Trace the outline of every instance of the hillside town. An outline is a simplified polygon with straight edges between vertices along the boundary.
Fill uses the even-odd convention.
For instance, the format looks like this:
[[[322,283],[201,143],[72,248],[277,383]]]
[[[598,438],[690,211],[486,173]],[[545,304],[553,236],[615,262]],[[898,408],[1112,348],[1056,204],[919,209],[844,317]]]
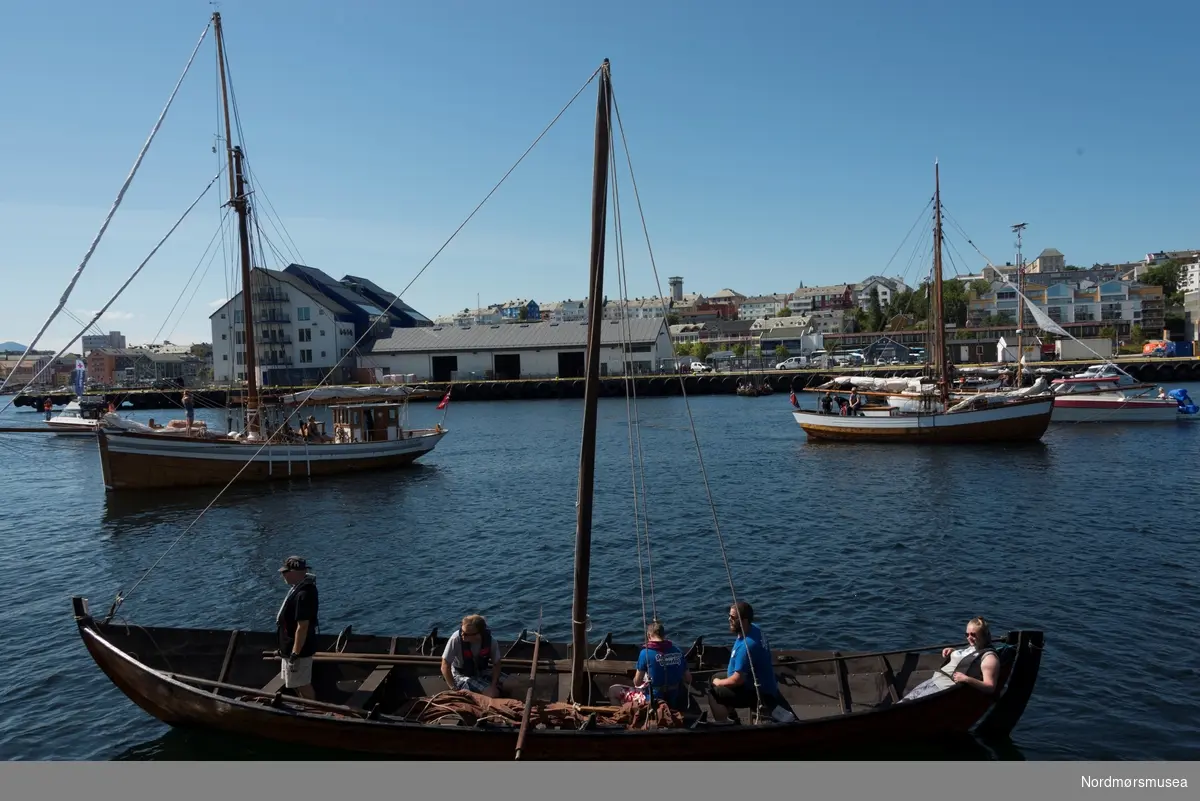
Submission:
[[[368,279],[348,274],[337,280],[317,268],[292,263],[283,270],[254,269],[251,302],[258,332],[254,352],[261,386],[308,386],[323,381],[370,383],[389,379],[446,381],[466,377],[514,379],[582,376],[587,299],[513,299],[430,319]],[[614,325],[602,337],[606,373],[672,370],[678,358],[756,358],[771,365],[790,357],[855,352],[870,362],[912,361],[927,348],[928,280],[909,287],[901,278],[871,275],[857,282],[764,292],[750,286],[686,292],[683,276],[670,277],[667,297],[604,298],[603,319]],[[997,344],[1017,334],[1017,281],[1024,281],[1024,297],[1075,338],[1112,340],[1114,351],[1140,352],[1144,343],[1158,340],[1195,341],[1200,308],[1200,250],[1151,252],[1139,261],[1076,267],[1058,249],[1046,248],[1022,269],[1013,263],[985,266],[976,274],[947,277],[944,286],[950,358],[957,363],[997,362]],[[120,331],[93,332],[82,337],[79,349],[52,362],[53,353],[37,352],[18,365],[20,351],[6,351],[0,361],[0,374],[13,386],[62,386],[70,383],[79,360],[85,364],[90,387],[145,387],[227,385],[245,382],[244,302],[239,292],[210,314],[211,342],[182,345],[166,342],[129,346]],[[1027,307],[1023,330],[1049,355],[1055,338],[1040,333]]]

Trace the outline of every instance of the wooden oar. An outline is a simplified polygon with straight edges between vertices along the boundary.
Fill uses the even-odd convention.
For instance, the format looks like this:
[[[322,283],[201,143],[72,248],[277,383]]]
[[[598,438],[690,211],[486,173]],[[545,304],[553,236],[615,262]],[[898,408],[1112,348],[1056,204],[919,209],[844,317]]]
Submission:
[[[538,660],[538,656],[541,640],[540,632],[542,627],[542,610],[539,608],[539,619],[529,677],[530,685],[527,691],[515,752],[515,760],[520,760],[523,747],[531,716],[531,711]]]
[[[420,665],[439,666],[442,658],[435,655],[368,653],[359,652],[343,653],[319,652],[312,657],[316,661],[373,664]],[[946,647],[957,648],[966,644],[960,642],[880,651],[844,654],[839,657],[818,657],[800,660],[787,657],[777,657],[773,662],[774,667],[785,667],[829,663],[834,663],[839,659],[856,659],[912,653],[940,651]],[[634,670],[636,665],[635,661],[601,660],[587,660],[586,668],[589,672],[614,674]],[[570,659],[540,660],[540,667],[567,673],[570,669]],[[516,667],[525,667],[533,664],[533,660],[504,658],[503,663]],[[263,660],[279,659],[275,652],[263,651]],[[718,671],[724,668],[693,670],[693,673]],[[535,659],[538,652],[539,641],[535,645]]]
[[[186,683],[266,698],[274,698],[277,693],[264,691],[260,688],[256,688],[216,681],[181,674],[165,673],[168,677]],[[327,711],[364,718],[368,715],[367,711],[355,709],[351,707],[312,700],[299,696],[287,696],[287,702]],[[379,715],[380,718],[400,719],[389,716]]]

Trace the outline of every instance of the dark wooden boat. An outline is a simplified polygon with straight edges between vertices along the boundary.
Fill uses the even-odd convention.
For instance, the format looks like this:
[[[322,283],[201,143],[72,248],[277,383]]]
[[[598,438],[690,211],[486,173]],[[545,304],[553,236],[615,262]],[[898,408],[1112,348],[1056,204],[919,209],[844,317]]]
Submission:
[[[631,729],[625,723],[603,726],[603,714],[590,724],[587,717],[603,707],[609,684],[630,681],[640,646],[601,641],[586,662],[584,695],[572,696],[572,647],[524,635],[501,644],[507,673],[525,672],[506,693],[518,700],[532,687],[531,725],[526,729],[520,756],[527,759],[625,759],[793,758],[814,747],[864,746],[972,734],[984,737],[1008,735],[1024,712],[1039,671],[1043,634],[1038,631],[1013,631],[998,645],[1003,661],[998,692],[990,696],[963,685],[904,703],[896,701],[943,663],[941,645],[879,653],[779,650],[773,652],[781,693],[798,720],[781,724],[768,717],[757,725],[719,726],[708,723],[705,695],[693,689],[690,709],[679,728]],[[176,727],[196,727],[344,751],[418,758],[512,759],[523,729],[516,720],[477,721],[472,714],[437,713],[437,695],[447,689],[438,667],[446,639],[433,631],[423,637],[386,637],[349,633],[320,635],[313,671],[318,703],[280,693],[279,660],[268,656],[278,643],[275,632],[140,627],[101,621],[91,616],[85,599],[74,598],[76,621],[88,652],[113,683],[150,715]],[[696,681],[727,666],[730,648],[696,641],[685,654]],[[536,728],[539,719],[551,719],[558,727]],[[523,713],[520,699],[511,704]]]
[[[652,721],[645,719],[645,707],[606,705],[609,684],[629,682],[642,644],[613,643],[611,634],[594,647],[588,640],[588,595],[601,351],[601,324],[612,101],[609,62],[600,66],[596,125],[585,390],[579,468],[571,642],[557,644],[526,632],[501,646],[506,673],[518,678],[504,689],[508,698],[492,701],[475,694],[449,691],[440,675],[440,657],[446,641],[435,630],[422,637],[390,637],[343,633],[319,636],[313,673],[317,702],[281,693],[275,632],[155,627],[113,622],[126,598],[119,595],[101,621],[91,616],[86,598],[72,599],[77,629],[91,657],[112,682],[147,713],[173,726],[199,728],[326,748],[423,759],[726,759],[796,757],[817,746],[854,745],[970,734],[1007,735],[1021,718],[1037,678],[1043,641],[1041,631],[1009,632],[998,689],[990,695],[963,685],[901,704],[903,694],[942,664],[941,645],[875,653],[772,651],[786,715],[774,716],[769,708],[752,710],[741,726],[712,723],[701,689],[693,690],[687,713],[671,715],[659,707]],[[698,640],[686,651],[696,688],[704,687],[709,674],[727,669],[731,647],[715,647]]]

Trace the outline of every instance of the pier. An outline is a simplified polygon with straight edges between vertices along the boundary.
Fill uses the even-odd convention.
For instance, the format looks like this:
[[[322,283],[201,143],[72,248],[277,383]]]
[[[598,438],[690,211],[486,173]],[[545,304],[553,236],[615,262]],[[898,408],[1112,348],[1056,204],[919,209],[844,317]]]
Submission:
[[[734,395],[739,381],[746,378],[768,385],[775,392],[799,391],[817,386],[838,375],[862,375],[884,377],[917,377],[924,369],[918,365],[892,365],[840,369],[748,370],[694,374],[663,373],[640,375],[633,378],[636,395],[640,397],[665,397],[682,395],[684,387],[689,395]],[[441,393],[452,388],[452,401],[564,399],[583,398],[583,378],[551,378],[502,379],[415,383],[411,386]],[[1162,358],[1117,362],[1122,368],[1139,381],[1158,384],[1200,381],[1200,359],[1189,358]],[[138,410],[180,409],[182,390],[132,389],[87,393],[88,397],[97,397]],[[197,408],[217,408],[241,404],[241,389],[198,388],[191,390]],[[29,391],[14,399],[14,406],[41,409],[47,396],[56,407],[74,400],[74,393],[59,389],[54,391]],[[601,395],[607,397],[625,397],[626,377],[614,376],[602,379]],[[1039,363],[1030,368],[1049,367],[1068,373],[1082,371],[1096,360]],[[263,399],[308,389],[313,387],[265,387]],[[958,369],[996,367],[997,365],[963,365]],[[438,397],[413,400],[437,403]]]

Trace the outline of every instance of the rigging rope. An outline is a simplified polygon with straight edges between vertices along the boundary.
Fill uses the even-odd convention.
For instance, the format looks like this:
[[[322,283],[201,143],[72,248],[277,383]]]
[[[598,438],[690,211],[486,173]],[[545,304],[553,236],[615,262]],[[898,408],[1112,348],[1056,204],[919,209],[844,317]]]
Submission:
[[[94,315],[91,321],[77,334],[27,383],[25,388],[31,386],[41,374],[53,364],[105,313],[131,283],[209,190],[220,176],[219,172],[162,238],[111,298]],[[17,396],[13,395],[0,412],[7,410]]]
[[[687,413],[690,429],[695,446],[703,483],[712,515],[716,534],[730,589],[733,604],[737,605],[737,595],[731,567],[721,532],[718,514],[704,463],[702,451],[688,398],[684,376],[680,372],[679,377],[682,396]],[[627,160],[631,178],[631,182],[648,250],[648,254],[665,317],[667,305],[651,244],[644,212],[637,186],[630,153],[614,89],[613,96],[613,107]],[[762,697],[760,686],[752,660],[750,660],[751,676],[758,704],[761,705]],[[747,635],[744,623],[739,616],[738,622],[743,638]]]
[[[246,461],[238,471],[218,492],[212,500],[170,544],[167,548],[125,593],[119,591],[107,615],[110,619],[124,602],[236,481],[262,451],[270,445],[271,441],[307,404],[314,394],[310,393],[308,397],[302,400],[284,419],[278,428],[263,439],[263,443]],[[595,71],[537,136],[516,161],[439,248],[401,292],[383,310],[384,315],[399,301],[403,294],[420,277],[494,194],[598,75],[603,67],[599,67]],[[347,356],[342,356],[313,389],[318,389],[327,382]],[[369,332],[365,332],[347,352],[348,356],[365,339]]]
[[[645,526],[646,557],[650,580],[651,619],[658,620],[657,608],[653,585],[653,569],[649,538],[648,519],[648,505],[645,505],[644,492],[645,477],[644,458],[639,461],[640,448],[635,448],[635,434],[640,446],[640,432],[636,432],[638,412],[636,393],[636,381],[633,375],[632,333],[628,313],[628,277],[616,165],[616,152],[611,120],[608,125],[610,137],[609,157],[612,167],[612,190],[614,213],[614,235],[617,253],[617,268],[619,289],[623,360],[625,376],[627,416],[635,534],[644,632],[648,626],[646,611],[646,590],[642,559],[643,532],[641,526]],[[642,524],[639,524],[638,503],[638,476],[639,466],[641,471],[643,494]]]
[[[181,75],[175,85],[166,104],[155,123],[150,134],[136,158],[132,168],[126,177],[100,229],[95,236],[62,295],[56,308],[45,322],[0,386],[0,392],[6,387],[19,366],[39,342],[41,337],[65,305],[78,280],[111,222],[163,121],[176,96],[179,88],[191,67],[195,57],[211,26],[211,21],[203,31]]]

